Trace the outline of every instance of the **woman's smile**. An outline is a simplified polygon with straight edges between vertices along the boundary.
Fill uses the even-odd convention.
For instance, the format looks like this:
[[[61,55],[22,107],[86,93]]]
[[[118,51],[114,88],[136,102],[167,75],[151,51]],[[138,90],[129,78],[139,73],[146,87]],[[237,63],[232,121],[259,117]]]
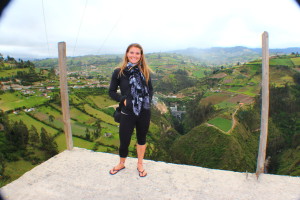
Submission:
[[[128,52],[127,55],[129,62],[133,63],[134,64],[138,63],[140,61],[141,57],[141,50],[139,48],[135,47],[131,47]]]

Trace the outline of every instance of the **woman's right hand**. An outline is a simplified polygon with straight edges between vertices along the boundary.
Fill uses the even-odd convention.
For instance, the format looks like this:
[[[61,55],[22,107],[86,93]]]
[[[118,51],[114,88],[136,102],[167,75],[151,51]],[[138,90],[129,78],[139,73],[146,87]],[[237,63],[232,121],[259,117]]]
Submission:
[[[124,106],[126,106],[126,98],[124,101]]]

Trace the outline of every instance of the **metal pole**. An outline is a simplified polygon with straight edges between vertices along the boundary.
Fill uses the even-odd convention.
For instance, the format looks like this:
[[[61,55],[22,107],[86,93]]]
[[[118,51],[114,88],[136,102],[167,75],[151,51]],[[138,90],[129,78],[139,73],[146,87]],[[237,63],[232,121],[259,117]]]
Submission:
[[[268,133],[268,128],[269,106],[269,50],[268,39],[269,37],[267,32],[262,33],[262,97],[261,118],[261,124],[260,129],[261,131],[260,136],[259,149],[257,161],[257,166],[256,173],[257,177],[262,173],[264,173],[266,154],[267,139]]]
[[[66,138],[67,149],[72,151],[73,147],[72,133],[71,129],[70,118],[69,104],[68,93],[67,77],[66,60],[66,43],[64,42],[59,42],[58,45],[59,58],[58,62],[59,66],[60,82],[60,88],[61,102],[63,117],[64,126],[64,130]]]

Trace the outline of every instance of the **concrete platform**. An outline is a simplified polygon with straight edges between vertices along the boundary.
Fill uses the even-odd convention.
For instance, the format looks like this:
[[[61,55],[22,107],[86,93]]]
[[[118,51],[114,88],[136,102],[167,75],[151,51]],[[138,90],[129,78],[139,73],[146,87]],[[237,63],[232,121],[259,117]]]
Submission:
[[[300,200],[300,177],[296,177],[262,174],[257,181],[255,174],[242,173],[229,171],[209,169],[206,168],[145,160],[145,168],[148,172],[148,176],[144,178],[139,178],[136,166],[137,158],[128,158],[126,164],[126,168],[113,176],[108,173],[113,166],[118,163],[118,155],[96,152],[79,148],[75,148],[71,151],[65,151],[34,168],[13,182],[1,188],[1,193],[6,200],[99,200],[110,199],[114,200],[161,199],[174,199],[229,200],[233,200],[237,199],[246,200]]]

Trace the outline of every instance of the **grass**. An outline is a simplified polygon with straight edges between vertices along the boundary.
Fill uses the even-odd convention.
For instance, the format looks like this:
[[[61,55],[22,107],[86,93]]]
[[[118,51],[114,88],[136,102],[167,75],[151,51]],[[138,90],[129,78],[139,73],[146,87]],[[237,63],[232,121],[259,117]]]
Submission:
[[[194,71],[193,70],[192,75],[198,78],[206,77],[205,76],[204,71],[206,70],[204,69],[199,69]]]
[[[86,135],[86,130],[89,129],[89,132],[92,133],[96,128],[97,127],[91,126],[77,122],[73,120],[71,120],[71,126],[72,132],[74,135],[78,135],[82,136]]]
[[[111,116],[113,116],[113,114],[115,110],[113,107],[107,107],[100,110],[107,114]]]
[[[92,149],[95,143],[94,142],[90,142],[80,138],[74,137],[72,137],[73,141],[73,146],[87,149]],[[64,134],[60,134],[59,136],[55,138],[56,143],[57,141],[58,147],[58,151],[61,152],[67,149],[66,145],[66,141],[65,136]]]
[[[61,113],[51,107],[42,106],[35,109],[37,110],[33,112],[34,116],[41,120],[42,121],[46,121],[44,122],[52,124],[56,127],[59,128],[63,128],[63,122]],[[53,122],[51,122],[49,121],[49,117],[51,114],[54,118]]]
[[[101,142],[107,145],[110,145],[119,146],[119,135],[117,134],[113,134],[113,136],[109,138],[110,137],[102,137],[98,140]],[[132,141],[131,140],[130,146],[132,146],[134,142]]]
[[[77,109],[73,107],[70,110],[70,112],[71,118],[76,119],[78,122],[86,124],[92,124],[96,122],[96,119],[88,115]]]
[[[236,86],[232,87],[226,90],[228,91],[236,93],[236,92],[242,88],[243,87],[239,87]]]
[[[287,83],[288,82],[293,84],[294,82],[294,81],[293,77],[289,76],[283,76],[283,78],[282,76],[280,80],[285,83]]]
[[[278,174],[280,174],[284,175],[288,174],[292,176],[300,176],[300,148],[298,145],[298,148],[294,149],[288,149],[284,151],[280,157],[281,163],[279,167]]]
[[[261,68],[261,62],[260,64],[259,62],[260,65],[256,64],[257,65],[253,64],[246,64],[246,66],[249,70],[250,68],[250,70],[252,74],[258,71],[259,68]]]
[[[99,145],[97,151],[102,152],[109,152],[117,154],[117,152],[115,152],[116,150],[112,148],[105,146]]]
[[[270,68],[270,83],[280,87],[285,85],[288,82],[293,83],[293,72],[292,74],[291,70],[288,70],[280,68]]]
[[[84,106],[85,111],[90,114],[96,118],[100,119],[100,120],[113,125],[117,125],[119,124],[115,122],[113,118],[114,117],[112,117],[108,115],[103,112],[93,108],[90,105],[86,104]]]
[[[9,119],[13,122],[17,121],[22,120],[29,130],[31,127],[31,125],[35,126],[35,127],[38,131],[40,133],[42,127],[45,128],[48,133],[52,135],[56,134],[58,131],[55,129],[51,127],[44,124],[43,123],[36,120],[31,117],[23,112],[18,113],[20,114],[11,114],[9,115]]]
[[[74,94],[70,94],[69,96],[69,100],[71,103],[71,101],[75,104],[83,103],[83,101],[75,95]]]
[[[0,181],[0,186],[1,188],[2,184],[4,185],[8,183],[8,182],[12,182],[12,181],[17,179],[25,173],[35,167],[35,165],[32,165],[31,162],[21,159],[21,160],[13,162],[8,162],[6,163],[5,174],[7,174],[11,177],[10,178],[7,182],[1,183]]]
[[[110,99],[111,98],[106,95],[102,95],[100,96],[88,96],[87,98],[91,100],[96,106],[100,108],[103,108],[113,105],[118,103]]]
[[[119,129],[119,128],[120,127],[116,126],[103,122],[102,120],[101,125],[101,127],[106,129],[106,130],[111,132],[112,133],[118,133]]]
[[[300,57],[296,57],[298,58],[291,58],[291,62],[292,61],[294,65],[296,65],[300,66]]]
[[[222,102],[215,105],[218,109],[222,109],[236,106],[236,104],[234,103],[228,102],[226,101],[222,101]]]
[[[32,164],[31,161],[25,161],[25,160],[21,158],[21,151],[15,151],[7,154],[7,155],[11,157],[11,156],[18,159],[19,160],[13,161],[8,162],[10,161],[5,162],[5,175],[10,175],[9,179],[4,179],[3,181],[0,177],[0,187],[1,187],[17,179],[21,176],[26,172],[30,170],[34,167],[36,166],[36,164]],[[40,159],[41,160],[45,160],[45,156],[44,152],[40,150],[29,145],[27,147],[27,152],[30,152],[30,157],[35,159],[36,158]],[[7,145],[6,141],[3,144],[4,139],[4,135],[1,134],[4,132],[0,132],[0,145]],[[7,148],[2,146],[1,150],[3,150]]]
[[[96,121],[96,119],[87,115],[75,108],[72,109],[71,110],[71,115],[73,115],[73,118],[77,120],[78,121],[71,119],[71,123],[72,133],[75,135],[84,135],[87,133],[85,132],[87,128],[92,132],[96,127],[90,125]],[[58,128],[64,129],[64,125],[63,121],[62,116],[58,111],[50,107],[42,106],[37,109],[37,111],[33,112],[34,116],[41,120]],[[49,115],[53,115],[55,119],[51,123],[49,120]]]
[[[225,132],[228,132],[230,129],[232,125],[232,121],[224,118],[217,117],[217,118],[212,119],[207,122],[217,127]]]
[[[43,104],[45,102],[49,100],[44,97],[40,96],[35,96],[25,97],[18,92],[13,92],[15,93],[5,93],[1,95],[0,96],[0,106],[3,111],[14,110],[14,109],[24,107],[29,108],[33,107],[37,105]]]
[[[271,59],[270,61],[270,65],[281,65],[290,66],[294,66],[293,61],[292,63],[291,59]]]
[[[94,148],[95,142],[91,142],[80,138],[74,137],[72,137],[73,141],[73,146],[87,149],[91,149],[90,150]],[[99,141],[103,143],[108,145],[112,145],[119,146],[119,138],[117,133],[116,137],[112,137],[110,138],[101,136],[97,141]],[[57,143],[59,152],[61,152],[67,149],[66,144],[65,134],[60,134],[59,136],[55,138],[55,140]],[[100,145],[99,144],[97,151],[106,152],[107,152],[108,149],[111,152],[118,153],[113,151],[115,151],[115,149],[106,146]],[[132,149],[134,148],[135,142],[135,137],[132,137],[132,140],[129,148]]]
[[[17,75],[18,70],[19,71],[28,72],[29,70],[29,68],[26,68],[22,69],[16,69],[4,70],[0,70],[0,77],[9,77]]]
[[[212,93],[212,95],[205,98],[201,100],[201,103],[205,104],[212,103],[213,105],[218,104],[225,101],[230,98],[230,95],[229,94],[219,93]]]
[[[253,87],[244,87],[244,88],[238,91],[238,93],[246,95],[253,97],[255,97],[259,91],[254,90]]]

